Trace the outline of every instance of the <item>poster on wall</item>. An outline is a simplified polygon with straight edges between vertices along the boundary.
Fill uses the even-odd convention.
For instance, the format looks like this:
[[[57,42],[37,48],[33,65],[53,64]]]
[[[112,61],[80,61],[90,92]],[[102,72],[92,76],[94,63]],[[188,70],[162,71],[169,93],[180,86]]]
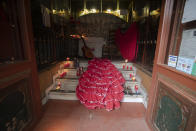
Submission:
[[[168,62],[168,66],[175,67],[176,67],[176,65],[178,57],[173,55],[169,55]]]
[[[194,59],[182,57],[178,57],[178,60],[176,68],[177,69],[186,73],[191,74],[194,62]]]

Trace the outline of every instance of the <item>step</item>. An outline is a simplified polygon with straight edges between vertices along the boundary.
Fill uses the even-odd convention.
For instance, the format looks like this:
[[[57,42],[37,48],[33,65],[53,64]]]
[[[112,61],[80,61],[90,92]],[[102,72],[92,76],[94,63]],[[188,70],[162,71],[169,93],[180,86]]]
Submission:
[[[131,73],[132,77],[136,77],[134,76],[136,75],[135,71],[131,70],[119,70],[122,74],[125,80],[132,80],[132,78],[130,76]]]
[[[129,70],[131,66],[134,71],[135,67],[134,69],[133,64],[129,62],[127,63],[126,63],[123,61],[112,61],[112,65],[113,63],[117,69],[123,69],[123,65],[124,65],[126,70],[127,69],[127,65]]]
[[[132,102],[139,103],[143,103],[143,96],[141,95],[124,95],[124,98],[120,101],[123,102]]]
[[[79,63],[79,67],[82,67],[87,68],[88,66],[88,61],[80,61]]]
[[[50,91],[48,95],[48,99],[62,100],[78,100],[78,97],[77,99],[76,93],[70,93],[58,92],[54,92]]]
[[[125,81],[124,88],[127,92],[127,89],[130,93],[130,89],[132,93],[136,93],[135,90],[135,85],[139,86],[138,87],[138,93],[140,93],[140,89],[139,91],[140,86],[139,82],[135,81]]]
[[[60,69],[67,68],[75,68],[74,61],[63,61],[61,65],[60,63]],[[69,66],[67,65],[66,67],[66,64],[69,64]]]
[[[48,99],[63,100],[78,100],[77,95],[76,97],[76,93],[68,93],[61,91],[63,92],[59,91],[58,92],[56,91],[50,91],[48,97]],[[143,96],[139,95],[124,95],[124,97],[121,102],[132,102],[143,103]]]
[[[58,73],[59,75],[64,72],[66,72],[66,76],[65,74],[63,78],[78,78],[77,73],[77,69],[75,68],[71,68],[69,69],[62,69],[58,71]]]
[[[74,78],[67,79],[69,78],[57,78],[55,84],[55,86],[56,86],[60,83],[61,84],[61,88],[60,89],[65,91],[72,90],[70,91],[75,91],[78,84],[78,79],[76,78],[72,79]],[[56,87],[53,88],[54,89],[56,89]]]
[[[135,69],[135,67],[133,67],[133,64],[129,62],[127,63],[126,63],[123,61],[112,61],[112,65],[113,63],[117,69],[123,69],[123,65],[125,65],[125,69],[127,69],[127,65],[128,66],[130,70],[130,65],[134,71]],[[88,67],[88,61],[80,61],[79,66],[82,67]]]

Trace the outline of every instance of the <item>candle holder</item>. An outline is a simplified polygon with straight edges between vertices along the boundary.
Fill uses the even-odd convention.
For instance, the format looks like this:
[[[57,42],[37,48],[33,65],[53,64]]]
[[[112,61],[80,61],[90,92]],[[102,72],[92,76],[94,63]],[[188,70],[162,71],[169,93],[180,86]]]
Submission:
[[[56,89],[57,90],[59,90],[61,87],[61,82],[58,82]]]
[[[76,74],[78,77],[82,74],[81,73],[80,69],[81,71],[80,66],[77,70]]]
[[[132,74],[130,74],[130,78],[132,79]]]
[[[123,69],[125,69],[125,65],[123,65]]]
[[[134,87],[136,95],[138,95],[138,85],[135,85],[135,89]]]
[[[130,87],[129,92],[130,93],[128,94],[133,95],[132,89]]]
[[[126,94],[129,94],[129,86],[126,86]]]

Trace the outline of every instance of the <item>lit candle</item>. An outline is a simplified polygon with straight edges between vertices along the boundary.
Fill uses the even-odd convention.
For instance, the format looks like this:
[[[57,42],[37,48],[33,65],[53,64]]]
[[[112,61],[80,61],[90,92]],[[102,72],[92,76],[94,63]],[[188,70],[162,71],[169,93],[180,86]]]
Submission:
[[[61,82],[58,82],[58,86],[61,86]]]
[[[62,79],[66,74],[66,72],[63,72],[60,76]]]
[[[138,85],[135,85],[135,90],[138,90]]]
[[[137,95],[138,93],[138,85],[135,85],[135,91]]]
[[[132,74],[130,74],[130,78],[132,78]]]
[[[58,86],[57,85],[56,90],[59,90],[60,88],[60,86]]]
[[[125,63],[129,62],[128,61],[128,59],[125,59]]]
[[[125,65],[123,65],[123,69],[125,69]]]
[[[59,90],[61,87],[61,83],[59,81],[56,88],[56,90]]]
[[[132,77],[132,81],[135,81],[135,77]]]
[[[70,63],[68,62],[66,62],[64,66],[64,68],[66,68],[70,66]]]

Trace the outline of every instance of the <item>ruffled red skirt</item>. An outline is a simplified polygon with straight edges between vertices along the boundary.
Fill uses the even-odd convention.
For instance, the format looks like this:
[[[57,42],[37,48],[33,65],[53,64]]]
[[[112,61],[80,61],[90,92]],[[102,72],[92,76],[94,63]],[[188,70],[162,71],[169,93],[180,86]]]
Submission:
[[[105,108],[109,111],[111,110],[120,108],[120,102],[122,99],[124,95],[123,91],[124,89],[122,85],[123,85],[125,81],[122,75],[118,70],[111,62],[110,60],[106,59],[96,59],[98,58],[91,60],[87,63],[89,64],[87,71],[85,71],[82,75],[79,80],[79,83],[76,89],[76,93],[78,98],[82,104],[84,104],[88,109]]]

